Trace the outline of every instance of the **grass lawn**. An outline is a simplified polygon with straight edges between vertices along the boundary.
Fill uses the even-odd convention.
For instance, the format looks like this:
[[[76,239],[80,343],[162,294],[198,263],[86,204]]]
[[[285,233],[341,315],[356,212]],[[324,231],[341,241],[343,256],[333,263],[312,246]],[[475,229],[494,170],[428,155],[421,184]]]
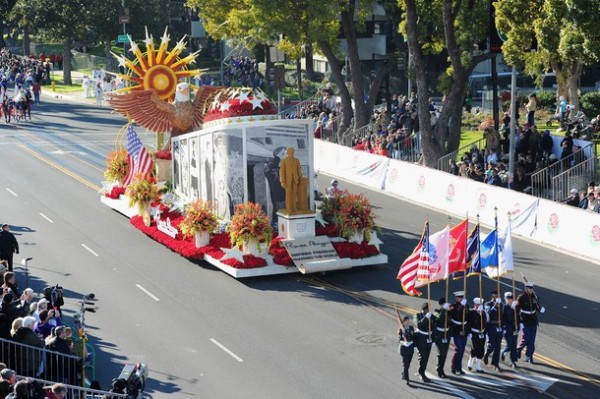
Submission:
[[[65,85],[61,83],[56,83],[54,92],[59,93],[67,93],[82,92],[83,90],[81,84]],[[43,90],[49,91],[53,91],[52,90],[51,86],[45,86],[44,85]]]

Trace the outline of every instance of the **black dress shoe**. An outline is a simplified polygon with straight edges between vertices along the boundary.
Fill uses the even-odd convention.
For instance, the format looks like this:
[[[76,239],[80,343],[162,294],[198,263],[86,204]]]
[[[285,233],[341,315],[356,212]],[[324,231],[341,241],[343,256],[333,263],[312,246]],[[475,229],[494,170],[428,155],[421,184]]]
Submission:
[[[502,352],[501,356],[501,360],[504,361],[506,356],[506,352]]]
[[[502,369],[498,366],[497,365],[493,367],[493,370],[497,372],[502,372]]]
[[[515,362],[511,362],[510,367],[514,369],[518,367],[516,363]]]
[[[421,379],[424,383],[428,383],[432,381],[424,374],[421,374],[419,375]]]
[[[485,357],[484,355],[483,361],[485,365],[488,365],[489,361],[489,357],[486,355]]]
[[[485,373],[484,370],[476,370],[476,373],[480,373],[481,374]]]
[[[447,378],[447,377],[443,371],[438,371],[438,377],[443,378]]]
[[[465,375],[466,373],[461,369],[457,371],[459,372],[458,373],[461,375]]]
[[[458,374],[458,371],[456,369],[452,368],[451,369],[451,373],[454,374]]]
[[[467,367],[467,368],[470,373],[472,371],[472,367],[470,366]]]

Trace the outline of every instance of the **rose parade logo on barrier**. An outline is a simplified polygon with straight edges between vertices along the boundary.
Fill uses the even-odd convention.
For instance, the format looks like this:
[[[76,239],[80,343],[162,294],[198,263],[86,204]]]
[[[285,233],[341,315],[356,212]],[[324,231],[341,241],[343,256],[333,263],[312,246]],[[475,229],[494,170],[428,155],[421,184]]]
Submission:
[[[556,213],[552,213],[549,217],[547,225],[547,229],[550,234],[554,234],[557,230],[559,227],[559,217]]]
[[[485,209],[487,202],[487,195],[483,192],[479,194],[477,208],[481,210],[481,209]]]
[[[600,246],[600,226],[596,225],[594,225],[591,230],[590,237],[590,243],[594,246]]]
[[[445,197],[448,202],[452,202],[454,200],[455,192],[455,188],[453,184],[449,184],[446,191],[446,197]]]
[[[421,175],[422,176],[419,176],[417,183],[418,190],[421,191],[425,188],[426,184],[426,180],[425,176]]]

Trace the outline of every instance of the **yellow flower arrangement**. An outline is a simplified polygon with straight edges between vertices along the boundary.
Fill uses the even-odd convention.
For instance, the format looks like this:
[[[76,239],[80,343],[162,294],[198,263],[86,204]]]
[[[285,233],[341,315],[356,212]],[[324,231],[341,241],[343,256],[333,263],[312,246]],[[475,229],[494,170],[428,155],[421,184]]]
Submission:
[[[123,180],[127,174],[129,167],[127,159],[127,152],[124,150],[114,150],[109,153],[106,159],[106,165],[107,167],[104,173],[104,177],[109,181],[114,181],[119,182]]]
[[[129,198],[129,207],[137,206],[141,209],[155,199],[159,191],[155,179],[149,175],[141,176],[143,175],[135,175],[131,184],[128,185],[126,189],[126,194]]]
[[[185,217],[179,226],[181,231],[185,237],[193,236],[197,233],[202,232],[212,233],[216,230],[218,225],[216,216],[210,203],[206,201],[197,200],[186,206]]]
[[[265,242],[270,244],[272,237],[272,229],[267,216],[262,209],[260,205],[256,203],[249,202],[247,203],[238,205],[230,224],[227,229],[230,235],[231,245],[242,248],[245,243],[254,242],[260,250],[260,242]]]

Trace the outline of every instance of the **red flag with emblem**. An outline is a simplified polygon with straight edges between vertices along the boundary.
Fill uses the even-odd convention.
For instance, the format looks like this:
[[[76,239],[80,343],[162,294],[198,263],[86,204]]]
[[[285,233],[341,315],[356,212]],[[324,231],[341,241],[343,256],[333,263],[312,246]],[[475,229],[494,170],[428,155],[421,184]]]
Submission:
[[[453,273],[463,271],[467,268],[466,261],[467,238],[468,232],[468,221],[466,218],[464,221],[451,228],[450,233],[450,251],[448,267],[448,273]]]

